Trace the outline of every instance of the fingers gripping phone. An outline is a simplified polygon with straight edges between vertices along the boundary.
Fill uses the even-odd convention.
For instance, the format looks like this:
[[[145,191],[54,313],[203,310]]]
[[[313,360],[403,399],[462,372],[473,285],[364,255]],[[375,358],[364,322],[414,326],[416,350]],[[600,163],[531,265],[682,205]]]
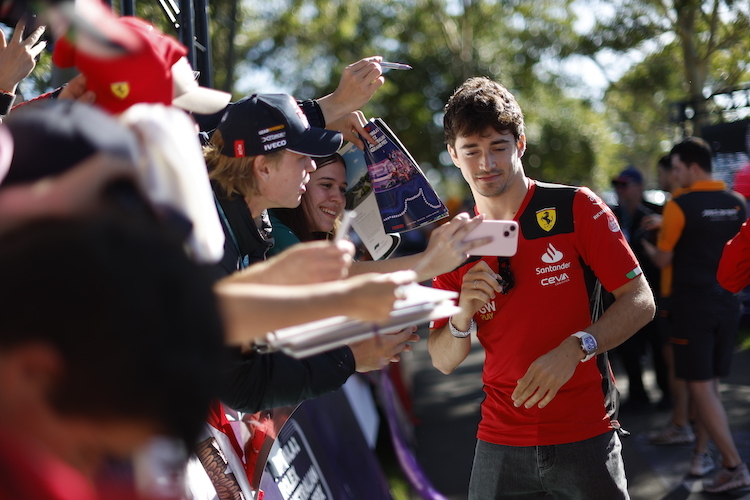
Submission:
[[[494,239],[490,243],[475,248],[469,251],[469,255],[486,256],[498,256],[509,257],[515,255],[518,243],[518,222],[511,220],[483,220],[464,240],[465,242],[489,236]]]

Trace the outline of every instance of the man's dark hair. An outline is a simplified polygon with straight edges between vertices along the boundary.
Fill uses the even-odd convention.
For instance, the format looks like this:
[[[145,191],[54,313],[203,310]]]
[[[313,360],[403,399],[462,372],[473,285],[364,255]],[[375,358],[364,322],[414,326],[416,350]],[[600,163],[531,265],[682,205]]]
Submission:
[[[691,163],[695,163],[703,170],[708,173],[712,173],[712,152],[710,146],[703,139],[696,137],[688,137],[673,147],[669,155],[677,155],[683,163],[689,166]]]
[[[0,236],[0,302],[4,311],[0,316],[0,350],[10,351],[15,347],[29,343],[42,343],[52,346],[64,362],[63,373],[50,395],[50,404],[62,415],[101,419],[135,420],[155,424],[163,433],[180,437],[191,447],[206,417],[209,402],[217,389],[223,349],[222,333],[217,307],[210,282],[199,267],[187,258],[180,242],[154,224],[117,217],[105,217],[94,220],[39,220]]]
[[[502,85],[486,77],[471,77],[457,89],[449,99],[444,109],[444,131],[446,144],[454,147],[457,136],[468,136],[484,133],[489,126],[501,133],[512,133],[517,141],[524,132],[524,118],[520,107],[512,94]]]
[[[672,166],[671,163],[671,156],[668,154],[659,158],[658,162],[657,163],[657,168],[660,168],[666,171],[671,171]]]

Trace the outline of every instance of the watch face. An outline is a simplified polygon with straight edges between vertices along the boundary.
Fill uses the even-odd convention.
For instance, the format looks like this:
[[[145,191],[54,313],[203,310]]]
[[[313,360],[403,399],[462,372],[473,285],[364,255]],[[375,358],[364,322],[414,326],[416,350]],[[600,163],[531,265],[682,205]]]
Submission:
[[[581,338],[583,349],[586,353],[591,353],[596,351],[597,347],[596,339],[591,335],[586,335]]]

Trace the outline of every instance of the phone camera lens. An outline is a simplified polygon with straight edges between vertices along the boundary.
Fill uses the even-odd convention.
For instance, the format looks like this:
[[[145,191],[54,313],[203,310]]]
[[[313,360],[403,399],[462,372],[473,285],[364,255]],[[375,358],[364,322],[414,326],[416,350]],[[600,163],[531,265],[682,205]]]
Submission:
[[[505,237],[508,237],[510,235],[509,231],[505,231],[504,234]]]
[[[511,231],[515,231],[516,229],[516,227],[515,226],[511,226],[510,229]]]

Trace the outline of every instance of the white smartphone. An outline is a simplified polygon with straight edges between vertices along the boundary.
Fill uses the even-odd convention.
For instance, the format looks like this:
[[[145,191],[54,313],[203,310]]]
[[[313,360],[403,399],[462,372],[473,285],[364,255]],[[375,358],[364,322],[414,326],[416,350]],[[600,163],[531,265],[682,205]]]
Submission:
[[[486,256],[500,256],[509,257],[516,254],[518,242],[518,222],[511,220],[483,220],[463,241],[469,241],[489,236],[493,236],[493,241],[488,244],[477,247],[467,252],[471,255]]]

